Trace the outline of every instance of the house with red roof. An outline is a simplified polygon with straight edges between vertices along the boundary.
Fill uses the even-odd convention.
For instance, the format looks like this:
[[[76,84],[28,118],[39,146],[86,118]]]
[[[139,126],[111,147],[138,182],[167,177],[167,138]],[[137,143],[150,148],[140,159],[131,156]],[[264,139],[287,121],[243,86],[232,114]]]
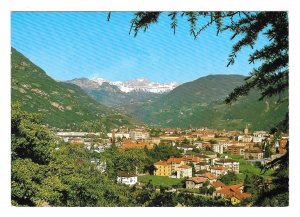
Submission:
[[[217,191],[225,187],[226,187],[228,186],[223,183],[224,182],[219,181],[215,181],[217,182],[212,182],[211,184],[216,190]]]
[[[220,188],[220,189],[215,191],[213,194],[214,197],[221,197],[225,199],[230,200],[233,205],[237,204],[244,200],[245,199],[250,197],[251,195],[251,194],[243,192],[243,184],[238,184],[236,185],[228,186]]]

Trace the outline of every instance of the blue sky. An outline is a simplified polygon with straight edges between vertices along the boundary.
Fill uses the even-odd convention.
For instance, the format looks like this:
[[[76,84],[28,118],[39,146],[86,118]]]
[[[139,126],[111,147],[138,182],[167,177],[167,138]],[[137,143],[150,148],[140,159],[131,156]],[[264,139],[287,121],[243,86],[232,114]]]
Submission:
[[[107,12],[12,12],[11,33],[12,46],[44,70],[48,75],[57,80],[66,80],[83,77],[91,78],[95,76],[114,81],[119,80],[123,81],[143,77],[154,81],[163,82],[173,81],[182,82],[191,81],[209,74],[238,74],[247,75],[254,66],[247,63],[250,48],[242,50],[233,66],[226,67],[228,56],[235,41],[230,41],[231,32],[226,32],[216,36],[216,28],[211,28],[206,31],[195,41],[189,33],[189,27],[185,18],[180,19],[175,36],[170,26],[170,18],[164,13],[160,18],[158,24],[151,25],[146,33],[140,32],[136,38],[129,34],[130,22],[134,14],[130,12],[113,12],[110,21],[106,22]],[[259,41],[258,46],[262,45],[264,41]]]

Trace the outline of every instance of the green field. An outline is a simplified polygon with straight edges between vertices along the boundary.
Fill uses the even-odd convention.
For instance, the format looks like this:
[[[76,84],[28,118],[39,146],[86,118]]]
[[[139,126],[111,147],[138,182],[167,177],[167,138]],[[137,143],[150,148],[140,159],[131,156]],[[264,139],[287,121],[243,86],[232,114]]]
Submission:
[[[142,183],[148,183],[149,180],[152,180],[152,184],[157,187],[161,186],[168,187],[172,187],[172,185],[175,185],[181,183],[183,179],[171,178],[163,176],[145,175],[143,176],[138,176],[138,181]]]
[[[246,161],[243,157],[244,156],[238,155],[232,155],[224,154],[221,156],[228,156],[228,158],[231,158],[235,160],[239,161],[240,165],[240,168],[238,176],[238,181],[235,182],[237,183],[232,183],[230,184],[234,184],[238,183],[243,182],[246,175],[247,174],[253,174],[260,175],[264,177],[272,176],[273,171],[271,170],[269,170],[263,174],[260,168]]]

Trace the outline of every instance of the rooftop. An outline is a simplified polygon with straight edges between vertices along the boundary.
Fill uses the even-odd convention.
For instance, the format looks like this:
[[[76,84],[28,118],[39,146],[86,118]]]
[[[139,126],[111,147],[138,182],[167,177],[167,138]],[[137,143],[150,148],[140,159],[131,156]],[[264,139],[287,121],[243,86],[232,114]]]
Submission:
[[[217,176],[213,175],[215,174],[209,173],[208,172],[206,173],[200,174],[197,176],[201,177],[205,177],[211,180],[213,179],[217,179]]]
[[[168,163],[173,163],[180,164],[183,159],[184,158],[176,158],[172,157],[168,159],[167,162]]]
[[[166,161],[161,161],[154,163],[154,165],[168,165],[170,164]]]
[[[188,169],[193,168],[191,166],[187,165],[183,165],[177,168],[181,168]]]
[[[227,186],[222,182],[220,181],[215,181],[217,182],[213,182],[212,185],[213,186],[216,188],[220,187],[223,188]]]
[[[194,177],[186,180],[188,181],[192,181],[197,184],[199,183],[203,183],[207,181],[208,179],[204,177]]]

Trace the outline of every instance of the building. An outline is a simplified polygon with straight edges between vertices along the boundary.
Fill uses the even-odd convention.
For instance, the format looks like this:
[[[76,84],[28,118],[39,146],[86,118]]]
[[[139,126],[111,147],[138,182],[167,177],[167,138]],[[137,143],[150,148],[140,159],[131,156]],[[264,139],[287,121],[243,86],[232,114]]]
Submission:
[[[239,162],[235,160],[227,158],[223,158],[223,159],[216,160],[215,163],[216,166],[220,166],[224,167],[226,172],[230,171],[235,173],[239,173]]]
[[[201,162],[201,158],[199,156],[189,155],[184,155],[182,158],[182,159],[185,164],[192,163],[195,165],[197,163]]]
[[[193,147],[177,146],[177,149],[182,150],[183,150],[184,154],[185,153],[188,151],[194,150],[193,149]]]
[[[198,141],[194,141],[196,142],[193,142],[193,145],[196,147],[194,148],[202,149],[202,142]]]
[[[217,180],[217,176],[216,175],[209,172],[205,172],[207,173],[198,174],[197,177],[203,177],[207,179],[210,183],[216,182]]]
[[[210,163],[208,162],[203,162],[205,161],[194,164],[196,172],[201,171],[199,170],[204,170],[209,171],[210,167]]]
[[[212,182],[211,184],[216,190],[217,191],[225,187],[227,187],[223,182],[219,181],[214,181],[216,182]]]
[[[227,149],[230,143],[230,141],[225,139],[221,139],[223,140],[219,140],[218,143],[218,144],[223,145],[223,151],[227,151]]]
[[[237,145],[230,145],[232,146],[228,146],[227,149],[227,154],[234,155],[244,155],[245,146]]]
[[[184,163],[183,158],[176,158],[172,157],[168,159],[167,162],[169,164],[171,164],[171,168],[172,172],[174,172],[178,170],[178,167],[184,165]]]
[[[213,151],[220,154],[223,154],[224,147],[223,144],[213,144],[212,147]]]
[[[127,149],[142,149],[146,147],[149,149],[152,149],[153,148],[153,144],[152,141],[138,140],[125,140],[121,143],[123,144],[119,147],[119,150],[123,151]]]
[[[244,130],[244,134],[247,135],[248,135],[249,131],[248,129],[248,125],[247,123]]]
[[[149,132],[146,131],[142,129],[134,129],[136,130],[131,130],[130,133],[130,138],[134,140],[145,140],[150,138],[150,136]]]
[[[122,139],[123,138],[129,139],[130,138],[130,134],[129,133],[119,132],[113,132],[111,133],[107,133],[107,135],[108,137],[113,139],[120,138]]]
[[[223,175],[225,175],[227,172],[223,166],[212,166],[210,170],[211,173],[218,177],[218,176]]]
[[[252,136],[248,135],[242,135],[238,136],[238,141],[245,142],[245,143],[248,142],[252,142],[253,138]]]
[[[208,181],[208,179],[204,177],[193,177],[186,180],[186,188],[191,189],[195,188],[199,188],[203,187],[203,184]]]
[[[258,137],[254,136],[253,138],[253,142],[256,143],[262,143],[264,139],[263,137]]]
[[[73,138],[69,140],[71,143],[72,144],[80,145],[84,144],[84,139],[82,138],[76,137],[78,138]]]
[[[155,163],[154,164],[154,165],[156,169],[154,173],[154,175],[161,176],[171,176],[172,172],[172,165],[166,161],[160,161]]]
[[[179,178],[192,177],[192,167],[188,165],[181,165],[183,166],[179,166],[177,172],[177,178]]]
[[[235,205],[239,203],[245,199],[251,196],[251,194],[245,193],[243,191],[243,184],[239,184],[235,185],[222,187],[221,189],[215,191],[213,194],[214,197],[220,197],[231,201],[232,204]]]
[[[263,139],[270,136],[270,134],[265,131],[254,131],[253,134],[254,137],[263,138]]]
[[[137,183],[137,175],[135,173],[123,172],[119,172],[117,175],[117,182],[122,184],[129,185],[133,185]]]
[[[261,149],[257,148],[252,148],[254,149],[246,149],[244,153],[244,159],[248,160],[248,159],[252,160],[250,159],[263,159],[263,151]]]
[[[213,145],[209,142],[202,142],[202,148],[203,150],[207,150],[211,148],[212,146]]]

